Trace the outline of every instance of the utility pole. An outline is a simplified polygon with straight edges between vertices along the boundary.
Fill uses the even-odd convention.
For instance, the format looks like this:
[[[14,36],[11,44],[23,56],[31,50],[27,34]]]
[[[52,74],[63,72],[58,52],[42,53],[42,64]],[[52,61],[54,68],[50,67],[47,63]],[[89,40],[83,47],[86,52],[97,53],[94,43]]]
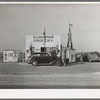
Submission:
[[[44,49],[46,53],[46,28],[44,26],[44,33],[43,31],[44,39]]]

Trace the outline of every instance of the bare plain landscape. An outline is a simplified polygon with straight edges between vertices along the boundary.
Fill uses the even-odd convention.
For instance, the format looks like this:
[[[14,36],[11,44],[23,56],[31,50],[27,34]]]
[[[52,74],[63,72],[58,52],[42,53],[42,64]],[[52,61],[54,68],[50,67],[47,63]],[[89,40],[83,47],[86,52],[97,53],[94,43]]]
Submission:
[[[63,88],[100,88],[100,64],[99,62],[97,63],[79,63],[74,65],[64,66],[38,66],[34,67],[30,64],[22,63],[0,63],[0,88],[16,88],[14,89],[21,88],[36,88],[34,89],[43,88],[58,88],[56,89]]]

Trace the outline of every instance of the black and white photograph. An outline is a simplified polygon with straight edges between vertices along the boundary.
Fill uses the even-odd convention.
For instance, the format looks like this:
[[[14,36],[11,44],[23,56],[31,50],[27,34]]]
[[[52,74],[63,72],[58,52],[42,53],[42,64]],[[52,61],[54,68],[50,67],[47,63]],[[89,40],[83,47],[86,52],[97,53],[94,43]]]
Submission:
[[[68,3],[62,4],[44,4],[34,4],[36,3],[28,4],[24,4],[18,3],[20,4],[0,4],[0,89],[80,89],[100,89],[100,3],[96,4],[88,4],[90,3],[82,4],[83,3],[77,4],[66,4]]]

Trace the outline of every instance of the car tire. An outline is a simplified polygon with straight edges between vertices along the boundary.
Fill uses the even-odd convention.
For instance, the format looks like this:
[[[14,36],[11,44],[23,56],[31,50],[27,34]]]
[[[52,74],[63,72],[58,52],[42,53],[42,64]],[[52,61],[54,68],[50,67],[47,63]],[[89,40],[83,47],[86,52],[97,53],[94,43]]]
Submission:
[[[32,66],[37,66],[37,61],[33,61],[32,64]]]

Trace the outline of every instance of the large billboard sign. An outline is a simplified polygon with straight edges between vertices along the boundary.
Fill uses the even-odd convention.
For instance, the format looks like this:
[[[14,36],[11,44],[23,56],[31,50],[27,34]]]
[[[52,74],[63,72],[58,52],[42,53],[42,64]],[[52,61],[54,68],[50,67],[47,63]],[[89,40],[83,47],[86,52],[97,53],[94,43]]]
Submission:
[[[3,61],[6,62],[18,62],[18,51],[14,50],[6,50],[4,51],[3,52]]]

